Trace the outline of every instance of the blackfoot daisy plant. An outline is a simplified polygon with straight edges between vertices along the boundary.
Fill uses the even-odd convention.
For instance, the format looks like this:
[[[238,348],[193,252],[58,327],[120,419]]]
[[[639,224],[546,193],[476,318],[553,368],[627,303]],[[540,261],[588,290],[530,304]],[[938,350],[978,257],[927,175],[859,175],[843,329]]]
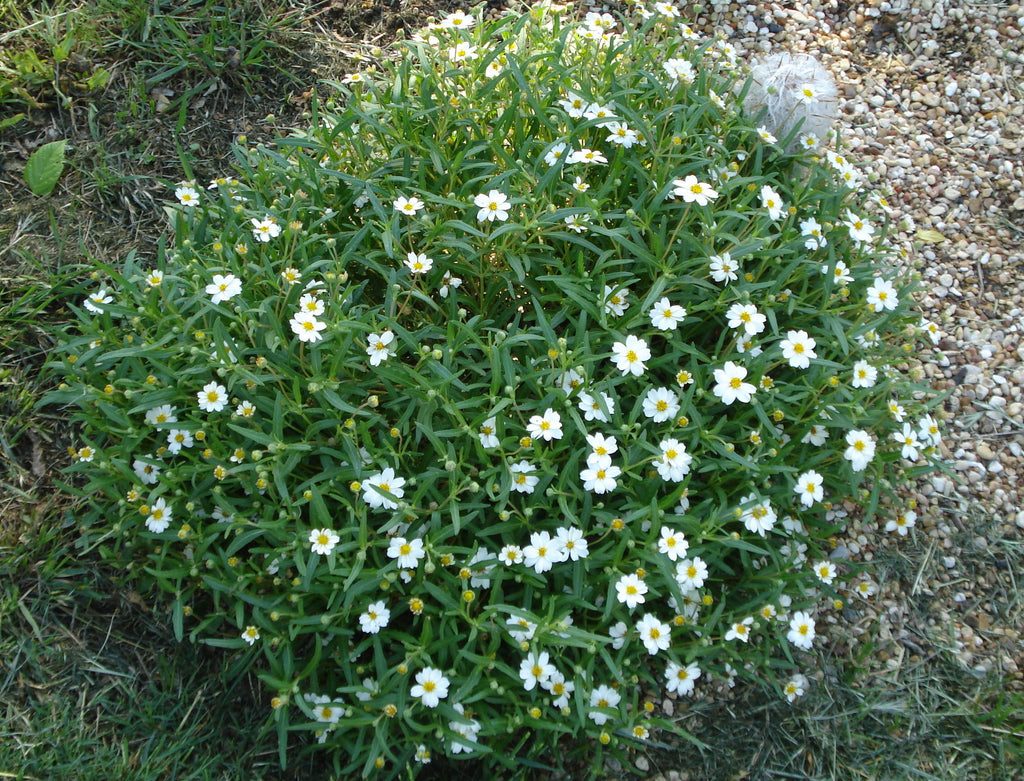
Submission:
[[[852,569],[830,554],[848,500],[872,513],[883,497],[898,498],[899,475],[928,468],[940,440],[923,391],[902,368],[917,339],[907,281],[893,271],[885,214],[845,176],[853,164],[813,143],[789,153],[744,107],[745,75],[737,54],[721,40],[701,40],[662,2],[629,22],[596,13],[574,22],[553,5],[492,22],[462,12],[433,25],[394,58],[344,80],[341,99],[317,110],[311,128],[269,149],[242,150],[234,177],[180,185],[172,207],[173,245],[156,260],[97,271],[53,366],[64,382],[48,401],[72,406],[82,434],[70,470],[83,497],[82,544],[124,563],[132,579],[167,592],[176,633],[235,650],[267,683],[268,717],[280,732],[305,731],[348,772],[393,774],[446,755],[509,765],[521,755],[551,763],[566,740],[595,758],[656,738],[661,723],[647,703],[659,696],[699,697],[717,681],[758,677],[793,699],[809,685],[802,670],[826,613],[843,594]]]

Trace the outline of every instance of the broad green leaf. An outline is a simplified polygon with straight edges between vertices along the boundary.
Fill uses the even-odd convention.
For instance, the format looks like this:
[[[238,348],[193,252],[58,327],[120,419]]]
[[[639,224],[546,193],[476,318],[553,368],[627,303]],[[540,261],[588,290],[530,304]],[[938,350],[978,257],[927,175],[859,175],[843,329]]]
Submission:
[[[65,159],[64,153],[67,141],[59,140],[44,145],[35,151],[27,161],[24,172],[24,179],[34,194],[44,197],[51,193],[64,169]]]

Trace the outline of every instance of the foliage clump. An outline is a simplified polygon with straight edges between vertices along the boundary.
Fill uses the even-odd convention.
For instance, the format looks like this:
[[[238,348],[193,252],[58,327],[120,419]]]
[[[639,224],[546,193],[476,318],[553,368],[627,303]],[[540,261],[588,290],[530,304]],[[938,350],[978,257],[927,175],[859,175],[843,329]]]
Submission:
[[[780,138],[744,111],[744,69],[728,43],[699,38],[661,3],[632,24],[594,13],[575,23],[551,5],[491,22],[456,13],[404,46],[402,57],[343,79],[344,100],[318,109],[311,128],[268,149],[241,150],[238,176],[176,189],[173,245],[151,266],[133,256],[98,280],[53,366],[66,380],[50,400],[75,405],[83,436],[73,467],[85,497],[81,544],[125,563],[138,580],[169,593],[175,632],[238,651],[266,682],[278,732],[309,731],[350,771],[391,773],[439,755],[477,757],[494,764],[543,759],[566,736],[601,753],[646,740],[660,723],[645,704],[652,693],[698,696],[709,681],[745,676],[770,681],[792,699],[808,684],[798,672],[824,613],[841,596],[850,568],[831,558],[830,538],[843,527],[842,500],[854,500],[873,512],[893,476],[926,466],[939,438],[921,387],[898,368],[920,335],[904,281],[887,264],[885,201],[860,190],[854,166],[810,135]]]

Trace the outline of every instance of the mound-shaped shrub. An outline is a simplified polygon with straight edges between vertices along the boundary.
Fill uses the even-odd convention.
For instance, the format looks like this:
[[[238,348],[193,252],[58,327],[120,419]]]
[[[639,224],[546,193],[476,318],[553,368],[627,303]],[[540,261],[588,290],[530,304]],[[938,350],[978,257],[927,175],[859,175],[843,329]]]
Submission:
[[[782,688],[814,644],[816,612],[830,610],[851,568],[829,556],[848,499],[872,513],[900,473],[926,469],[938,435],[921,390],[899,367],[921,334],[903,281],[887,264],[885,201],[859,190],[854,167],[786,117],[791,137],[777,138],[744,110],[746,77],[735,52],[722,40],[701,40],[663,3],[630,26],[605,15],[573,23],[552,5],[494,22],[456,13],[372,68],[344,78],[339,99],[317,109],[309,129],[270,148],[240,150],[238,171],[205,187],[180,185],[172,207],[173,244],[154,261],[101,269],[53,366],[65,382],[48,401],[74,406],[83,437],[70,470],[83,497],[81,544],[123,563],[140,586],[168,593],[175,633],[231,649],[268,684],[268,713],[280,735],[308,730],[351,772],[397,773],[441,755],[481,758],[491,765],[557,760],[556,746],[583,746],[594,759],[648,739],[662,723],[647,704],[652,695],[694,696],[714,678],[758,677]]]

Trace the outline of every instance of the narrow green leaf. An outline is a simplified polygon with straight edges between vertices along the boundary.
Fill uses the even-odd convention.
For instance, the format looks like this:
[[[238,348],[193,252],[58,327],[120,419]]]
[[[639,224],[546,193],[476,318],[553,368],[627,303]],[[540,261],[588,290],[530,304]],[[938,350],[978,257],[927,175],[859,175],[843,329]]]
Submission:
[[[25,118],[25,113],[19,113],[1,120],[0,121],[0,130],[2,130],[13,126]]]

